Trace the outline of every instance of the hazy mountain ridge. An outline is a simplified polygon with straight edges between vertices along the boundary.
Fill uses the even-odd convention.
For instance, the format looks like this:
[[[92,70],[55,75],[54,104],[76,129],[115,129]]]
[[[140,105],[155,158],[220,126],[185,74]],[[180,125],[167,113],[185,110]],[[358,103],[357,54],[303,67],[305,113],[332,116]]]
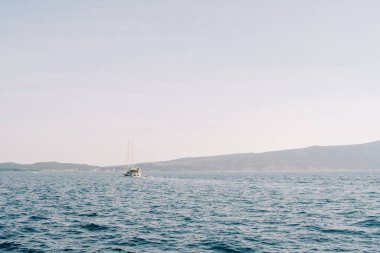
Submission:
[[[248,153],[205,157],[183,158],[169,161],[140,164],[141,168],[150,169],[175,170],[229,170],[252,171],[275,171],[298,170],[373,170],[380,169],[380,141],[368,143],[352,145],[330,146],[314,146],[305,148],[275,151],[260,153]]]
[[[52,162],[40,162],[36,163],[30,164],[6,163],[0,163],[0,171],[86,171],[102,169],[102,167],[98,166],[83,164],[66,163]]]
[[[167,161],[144,163],[137,164],[143,169],[148,170],[163,170],[172,171],[176,170],[195,171],[219,171],[223,170],[240,171],[277,171],[300,170],[318,171],[319,170],[380,170],[380,141],[368,143],[352,145],[330,146],[314,146],[305,148],[266,152],[262,153],[254,153],[232,154],[216,156],[183,158]],[[104,167],[84,164],[63,163],[53,162],[43,162],[31,164],[0,163],[0,171],[12,170],[49,171],[81,171],[104,170],[122,170],[125,166],[108,166]]]

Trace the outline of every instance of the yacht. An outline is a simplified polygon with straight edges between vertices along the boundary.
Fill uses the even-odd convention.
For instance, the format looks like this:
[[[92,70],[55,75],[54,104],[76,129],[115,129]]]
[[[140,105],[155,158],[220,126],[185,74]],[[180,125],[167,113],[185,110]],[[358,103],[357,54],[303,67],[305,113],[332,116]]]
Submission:
[[[127,161],[126,169],[123,174],[124,176],[133,177],[141,177],[141,169],[133,164],[133,142],[129,141],[128,142]]]
[[[126,170],[123,174],[124,176],[135,177],[141,177],[141,169],[137,167],[130,167],[130,168]]]

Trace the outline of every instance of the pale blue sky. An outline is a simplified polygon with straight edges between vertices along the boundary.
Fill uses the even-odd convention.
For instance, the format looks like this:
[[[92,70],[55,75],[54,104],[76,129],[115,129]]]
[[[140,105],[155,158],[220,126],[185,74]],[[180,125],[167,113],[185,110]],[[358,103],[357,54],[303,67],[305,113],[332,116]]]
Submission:
[[[379,1],[322,0],[234,1],[209,0],[189,1],[115,1],[78,0],[44,1],[2,0],[0,7],[0,162],[12,161],[26,163],[51,160],[106,165],[123,163],[128,139],[134,139],[136,158],[138,162],[170,159],[188,156],[199,156],[243,152],[258,152],[302,146],[359,143],[380,139],[380,67]]]

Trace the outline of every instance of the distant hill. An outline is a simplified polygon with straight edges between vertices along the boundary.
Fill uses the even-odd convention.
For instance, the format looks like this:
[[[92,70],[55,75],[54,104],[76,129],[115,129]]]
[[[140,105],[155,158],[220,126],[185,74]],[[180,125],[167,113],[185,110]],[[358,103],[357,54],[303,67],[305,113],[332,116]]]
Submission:
[[[316,171],[339,170],[380,170],[380,141],[368,143],[352,145],[330,146],[314,146],[305,148],[259,153],[249,153],[202,157],[183,158],[174,160],[148,163],[141,163],[137,165],[145,170],[178,171],[273,171]],[[21,171],[25,170],[32,171],[81,171],[104,170],[123,170],[125,166],[111,166],[103,167],[91,165],[53,162],[42,162],[31,164],[0,163],[0,171]]]
[[[249,153],[202,157],[185,158],[162,162],[146,163],[138,165],[143,169],[168,170],[184,170],[188,171],[197,170],[208,170],[255,171],[275,171],[306,170],[310,171],[329,170],[380,170],[380,141],[363,144],[335,146],[314,146],[306,148],[277,151],[258,153]]]
[[[91,170],[102,169],[101,167],[97,166],[83,164],[63,163],[53,162],[38,162],[40,163],[28,164],[6,163],[0,163],[0,171],[87,171]]]

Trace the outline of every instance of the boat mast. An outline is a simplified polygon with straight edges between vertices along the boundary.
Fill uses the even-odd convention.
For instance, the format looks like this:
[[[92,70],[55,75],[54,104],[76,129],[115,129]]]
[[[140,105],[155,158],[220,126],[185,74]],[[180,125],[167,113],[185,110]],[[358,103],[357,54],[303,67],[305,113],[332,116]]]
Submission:
[[[133,154],[134,156],[133,149],[134,151],[133,141],[131,141],[131,167],[133,167],[134,163],[134,157]]]
[[[126,157],[125,161],[126,159],[125,163],[126,169],[127,170],[129,169],[130,159],[130,142],[128,139],[127,148]]]

